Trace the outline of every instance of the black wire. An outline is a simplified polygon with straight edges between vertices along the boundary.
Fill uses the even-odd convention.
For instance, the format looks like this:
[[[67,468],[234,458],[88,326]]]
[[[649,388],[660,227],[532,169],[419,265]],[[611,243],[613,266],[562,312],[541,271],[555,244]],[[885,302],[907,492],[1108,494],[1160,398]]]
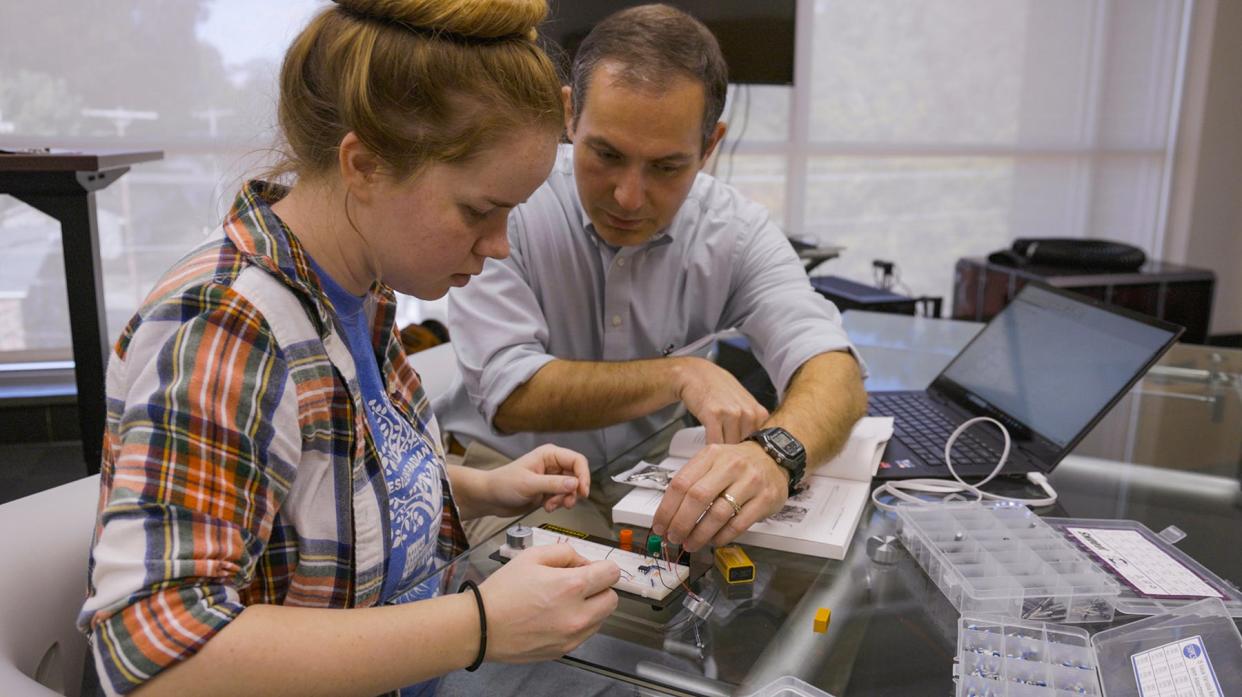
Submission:
[[[730,182],[733,171],[734,159],[737,148],[743,138],[749,122],[749,115],[751,103],[750,85],[739,85],[745,101],[741,123],[738,133],[734,141],[728,156],[728,172],[724,179],[725,182]]]

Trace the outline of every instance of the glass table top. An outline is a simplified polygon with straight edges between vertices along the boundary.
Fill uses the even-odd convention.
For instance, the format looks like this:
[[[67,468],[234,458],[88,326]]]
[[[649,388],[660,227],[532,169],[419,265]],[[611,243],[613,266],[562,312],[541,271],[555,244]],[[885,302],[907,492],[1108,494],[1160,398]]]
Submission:
[[[701,578],[695,590],[713,604],[712,614],[702,623],[677,603],[663,611],[626,599],[598,633],[561,661],[659,694],[748,695],[787,675],[796,676],[834,696],[952,695],[957,611],[899,543],[892,553],[869,553],[869,539],[895,534],[895,518],[869,506],[844,560],[835,561],[747,546],[758,572],[754,586],[729,588],[713,568]],[[1242,352],[1179,345],[1156,366],[1174,369],[1162,375],[1155,368],[1113,412],[1083,445],[1049,477],[1061,497],[1056,506],[1037,511],[1044,516],[1137,520],[1156,532],[1172,523],[1188,534],[1177,547],[1235,586],[1242,585],[1242,497],[1239,493],[1238,456],[1242,446],[1242,420],[1239,416],[1238,374],[1242,371]],[[975,332],[979,325],[903,317],[904,323],[869,313],[846,313],[846,326],[871,370],[870,389],[921,389]],[[455,588],[465,578],[481,579],[499,567],[490,556],[503,541],[503,534],[478,545],[444,569],[446,587]],[[604,468],[604,475],[621,470],[640,457],[658,458],[681,421],[669,425]],[[1023,496],[1036,494],[1013,482],[993,482],[988,489]],[[826,634],[812,631],[817,609],[830,608],[832,618]],[[1079,625],[1094,633],[1138,618],[1119,614],[1112,624]],[[695,562],[710,564],[710,553],[700,551]],[[595,486],[617,486],[597,476]],[[1141,464],[1125,464],[1123,455]],[[647,532],[635,529],[636,540]]]

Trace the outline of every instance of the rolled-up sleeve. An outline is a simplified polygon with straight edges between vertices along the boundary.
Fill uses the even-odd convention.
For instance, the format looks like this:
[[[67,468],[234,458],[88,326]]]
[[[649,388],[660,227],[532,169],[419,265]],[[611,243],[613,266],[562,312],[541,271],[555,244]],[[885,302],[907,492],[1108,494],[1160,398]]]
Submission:
[[[514,390],[529,380],[540,369],[555,358],[547,351],[549,332],[548,323],[526,276],[522,243],[523,210],[519,208],[510,215],[510,257],[504,260],[487,262],[482,273],[467,286],[450,292],[448,320],[464,386],[471,403],[476,405],[486,424],[497,434],[494,423],[496,412]]]
[[[765,218],[754,223],[749,234],[739,235],[732,267],[735,271],[726,309],[726,325],[736,326],[751,342],[754,352],[782,396],[795,372],[810,358],[830,351],[849,351],[858,362],[864,377],[866,369],[861,357],[851,343],[842,325],[840,313],[833,304],[813,289],[804,268],[786,237],[771,221]]]
[[[110,423],[102,484],[101,506],[91,554],[88,598],[77,621],[90,640],[101,684],[109,694],[127,694],[168,667],[193,655],[245,607],[244,589],[254,578],[256,563],[269,541],[277,512],[291,484],[300,448],[297,398],[282,351],[257,311],[226,286],[199,287],[155,308],[133,334],[123,357],[114,353],[108,375]]]

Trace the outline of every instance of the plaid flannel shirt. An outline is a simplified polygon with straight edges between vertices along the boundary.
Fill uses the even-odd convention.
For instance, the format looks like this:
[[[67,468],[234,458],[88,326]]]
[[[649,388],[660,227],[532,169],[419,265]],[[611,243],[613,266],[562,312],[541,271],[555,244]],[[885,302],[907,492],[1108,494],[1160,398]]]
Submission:
[[[354,363],[333,319],[334,314],[298,242],[269,208],[285,190],[263,182],[248,182],[223,224],[223,234],[189,253],[162,278],[116,342],[106,373],[108,405],[98,518],[91,551],[88,596],[78,624],[90,639],[101,684],[109,694],[127,693],[167,667],[191,656],[248,605],[261,603],[333,608],[370,607],[380,599],[388,537],[387,492],[381,465],[361,403]],[[374,285],[367,306],[373,314],[374,344],[390,400],[444,462],[437,428],[419,378],[407,362],[394,326],[395,298],[390,288]],[[467,547],[443,468],[443,515],[436,557],[447,562]]]

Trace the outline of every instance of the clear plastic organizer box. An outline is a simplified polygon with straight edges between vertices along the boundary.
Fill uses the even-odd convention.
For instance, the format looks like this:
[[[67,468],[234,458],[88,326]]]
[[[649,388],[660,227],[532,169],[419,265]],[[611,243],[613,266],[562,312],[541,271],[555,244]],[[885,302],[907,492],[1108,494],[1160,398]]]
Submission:
[[[992,502],[970,503],[931,506],[899,506],[896,512],[902,523],[899,539],[961,614],[982,613],[1049,622],[1083,623],[1112,621],[1121,585],[1089,559],[1086,554],[1024,506]]]
[[[1032,622],[987,615],[964,615],[959,621],[957,662],[955,669],[958,697],[1151,697],[1155,695],[1198,695],[1202,697],[1234,696],[1242,686],[1242,637],[1221,600],[1209,598],[1088,637],[1085,629],[1042,622]]]
[[[1101,530],[1126,533],[1141,541],[1157,556],[1164,559],[1156,563],[1182,569],[1187,574],[1196,578],[1202,585],[1199,593],[1181,596],[1159,595],[1142,592],[1118,572],[1111,570],[1106,562],[1094,560],[1100,568],[1120,583],[1120,595],[1114,604],[1117,612],[1135,615],[1156,615],[1197,601],[1205,597],[1219,597],[1230,616],[1242,619],[1242,592],[1227,580],[1222,578],[1179,549],[1169,540],[1164,538],[1165,533],[1157,534],[1141,523],[1131,520],[1044,518],[1042,520],[1068,540],[1073,529]],[[1179,530],[1175,535],[1184,536]]]

